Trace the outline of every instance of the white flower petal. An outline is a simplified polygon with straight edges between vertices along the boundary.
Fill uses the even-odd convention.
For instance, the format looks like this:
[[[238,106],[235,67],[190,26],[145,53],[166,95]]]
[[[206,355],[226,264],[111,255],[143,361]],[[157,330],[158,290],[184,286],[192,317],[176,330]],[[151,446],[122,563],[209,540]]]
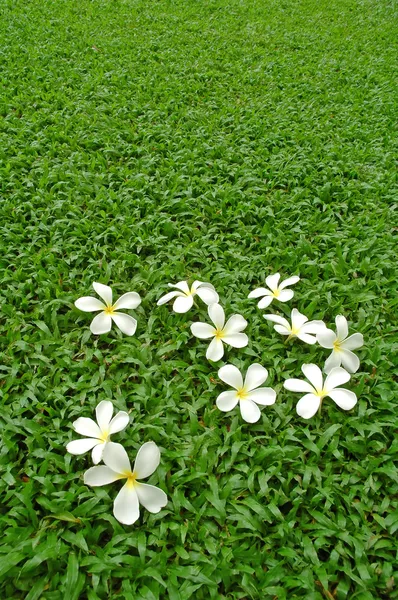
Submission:
[[[80,417],[72,424],[75,431],[81,435],[82,435],[94,438],[101,438],[101,431],[96,422],[90,418]]]
[[[363,335],[359,333],[355,333],[347,338],[341,343],[341,347],[345,350],[354,350],[359,348],[363,346],[364,342]]]
[[[321,369],[317,365],[313,364],[303,364],[301,368],[305,376],[309,381],[312,385],[315,390],[322,390],[323,386],[323,377]]]
[[[328,393],[335,388],[346,383],[350,380],[350,374],[344,369],[340,367],[335,367],[337,368],[332,369],[329,374],[328,374],[324,384],[324,389],[328,391]]]
[[[110,422],[112,418],[113,410],[113,406],[112,402],[108,401],[101,401],[96,408],[96,414],[97,422],[102,432],[103,431],[108,431]]]
[[[136,486],[128,481],[121,489],[115,499],[113,509],[114,517],[121,523],[127,525],[131,525],[139,519],[139,502],[136,490]]]
[[[243,387],[243,379],[241,373],[237,367],[231,364],[227,364],[219,369],[218,374],[219,378],[225,383],[229,385],[236,390]]]
[[[104,450],[103,456],[103,460],[106,466],[118,473],[124,475],[129,472],[131,472],[131,465],[126,451],[122,445],[117,443],[108,442]]]
[[[186,281],[182,281],[175,284],[169,284],[168,283],[169,287],[173,287],[178,289],[184,293],[186,295],[190,294],[190,290],[187,282]]]
[[[238,403],[239,399],[237,393],[234,391],[227,391],[221,393],[216,400],[216,404],[219,409],[224,412],[227,412],[234,409]]]
[[[276,397],[276,392],[271,388],[259,388],[250,392],[246,400],[250,400],[258,404],[263,405],[271,405],[275,403]]]
[[[336,334],[330,329],[325,329],[317,333],[317,340],[318,342],[323,348],[332,349],[337,338]]]
[[[107,306],[112,306],[112,291],[111,287],[108,286],[100,283],[94,282],[93,287],[96,292],[104,301]]]
[[[224,336],[226,335],[235,334],[244,330],[247,326],[247,322],[242,315],[236,314],[230,317],[224,327],[223,332]]]
[[[222,358],[224,354],[224,349],[222,341],[216,338],[213,338],[213,339],[209,345],[209,346],[206,353],[206,358],[211,361],[216,362]]]
[[[192,285],[192,287],[196,292],[199,287],[204,287],[209,288],[215,290],[214,286],[211,283],[207,282],[202,282],[196,279]]]
[[[111,317],[117,326],[124,334],[129,336],[133,336],[136,330],[137,326],[137,320],[129,315],[122,313],[112,313]]]
[[[134,309],[138,307],[141,303],[141,299],[138,293],[134,292],[128,292],[120,297],[117,301],[114,306],[114,310],[127,309]]]
[[[291,313],[291,317],[292,329],[301,329],[301,328],[308,320],[309,319],[295,308],[294,307]]]
[[[289,322],[285,318],[278,315],[268,314],[267,315],[263,315],[265,319],[272,322],[277,323],[287,329],[289,332],[291,328]]]
[[[226,335],[223,336],[222,341],[227,344],[235,348],[241,348],[247,346],[248,344],[249,339],[247,335],[243,333],[233,333]]]
[[[162,508],[166,506],[168,501],[166,493],[164,491],[157,487],[150,485],[136,482],[135,487],[136,493],[138,497],[139,501],[149,512],[154,513],[158,513]]]
[[[107,485],[122,478],[121,477],[120,474],[114,471],[108,467],[102,465],[100,466],[92,467],[85,472],[84,477],[84,484],[91,486],[98,486]]]
[[[103,452],[105,447],[105,443],[98,443],[92,450],[92,460],[95,466],[101,462],[103,456]]]
[[[89,438],[85,439],[76,440],[69,442],[66,447],[67,452],[74,455],[80,455],[85,453],[92,449],[95,446],[101,442],[97,439]]]
[[[168,293],[163,296],[157,301],[157,305],[160,306],[166,303],[170,300],[178,296],[182,296],[183,294],[182,292],[174,291]]]
[[[350,373],[354,373],[358,371],[360,365],[360,361],[358,357],[354,353],[349,350],[343,349],[340,350],[341,358],[341,362],[343,367]]]
[[[320,397],[310,393],[302,397],[299,401],[296,406],[296,410],[298,415],[305,419],[308,419],[315,415],[320,405]]]
[[[215,335],[215,331],[214,327],[208,324],[200,322],[197,322],[192,324],[190,328],[193,335],[198,338],[201,339],[208,339],[214,336]]]
[[[295,335],[291,334],[291,330],[281,325],[276,324],[275,326],[274,324],[274,330],[277,332],[282,335],[291,335],[293,339],[295,337],[296,337]]]
[[[314,320],[307,322],[302,326],[301,330],[306,333],[317,334],[325,331],[327,328],[325,324],[322,320]]]
[[[283,384],[284,388],[290,391],[297,392],[308,392],[313,394],[316,390],[306,381],[294,378],[290,378],[286,380]]]
[[[109,427],[109,434],[113,434],[121,431],[125,429],[127,426],[129,422],[129,415],[124,411],[119,411],[111,421],[110,420]]]
[[[263,287],[261,287],[253,290],[249,293],[248,298],[256,298],[268,295],[272,294],[271,293],[269,290]]]
[[[87,296],[88,297],[82,297],[76,300],[74,304],[80,310],[86,312],[93,312],[106,309],[106,307],[101,301],[96,298]]]
[[[223,309],[221,305],[219,304],[211,304],[208,308],[208,313],[211,320],[214,323],[215,327],[221,330],[224,328],[225,320],[225,314]]]
[[[317,342],[317,338],[314,336],[304,332],[300,331],[301,332],[297,333],[297,337],[302,341],[308,344],[313,345]]]
[[[340,341],[344,340],[348,335],[348,324],[346,318],[342,315],[338,315],[335,320],[336,326],[337,335],[337,339]]]
[[[90,328],[91,332],[96,335],[107,333],[111,330],[112,322],[111,316],[104,312],[102,312],[96,316],[91,323]]]
[[[277,290],[278,284],[280,278],[280,274],[278,273],[277,273],[267,277],[265,281],[266,281],[266,285],[274,292]]]
[[[296,284],[300,279],[300,277],[296,276],[290,276],[292,277],[288,278],[280,283],[279,286],[279,290],[282,290],[287,287]]]
[[[268,376],[268,370],[261,365],[257,363],[253,363],[255,364],[250,365],[247,371],[244,383],[244,387],[246,391],[250,391],[256,389],[265,382]]]
[[[148,477],[155,471],[158,466],[160,462],[160,451],[158,447],[154,442],[150,441],[143,444],[139,450],[137,454],[134,466],[134,472],[136,475],[137,479],[142,479]]]
[[[191,295],[187,296],[180,296],[176,298],[173,304],[173,308],[174,312],[181,314],[189,311],[193,304],[193,297],[194,296]]]
[[[274,296],[272,295],[265,295],[258,303],[258,308],[262,309],[266,308],[271,304],[274,299]]]
[[[294,294],[293,290],[289,290],[291,289],[287,290],[282,290],[277,297],[277,300],[281,302],[286,302],[292,299],[294,295]]]
[[[261,416],[261,412],[257,405],[249,399],[245,399],[240,401],[240,409],[242,417],[246,422],[250,423],[254,423],[259,420]]]
[[[340,367],[341,363],[341,359],[342,357],[341,352],[339,352],[333,351],[325,362],[324,369],[323,369],[326,374],[328,374],[333,368]]]
[[[202,286],[197,289],[196,293],[201,299],[204,302],[208,305],[219,302],[219,296],[217,292],[213,289],[209,288],[205,286]]]
[[[328,395],[338,406],[344,410],[351,410],[355,406],[357,402],[357,398],[356,394],[351,391],[344,389],[338,389],[331,391]]]

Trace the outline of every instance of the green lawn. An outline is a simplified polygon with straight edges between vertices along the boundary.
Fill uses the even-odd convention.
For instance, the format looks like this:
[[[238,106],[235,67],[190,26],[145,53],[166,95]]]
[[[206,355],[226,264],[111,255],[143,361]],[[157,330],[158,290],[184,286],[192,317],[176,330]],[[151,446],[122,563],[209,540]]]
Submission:
[[[3,0],[0,4],[1,347],[0,546],[0,597],[4,600],[158,600],[250,600],[376,600],[398,599],[398,510],[396,358],[397,271],[395,234],[397,229],[398,88],[396,78],[398,31],[396,3],[390,0],[49,0]],[[275,271],[302,277],[289,304],[273,304],[265,311],[288,315],[293,307],[332,326],[337,313],[347,316],[352,331],[364,333],[360,370],[347,385],[360,399],[353,411],[345,412],[326,399],[321,414],[306,422],[294,410],[300,395],[282,389],[284,379],[299,376],[302,362],[324,363],[329,351],[297,341],[285,342],[246,295]],[[77,437],[70,424],[78,417],[92,417],[96,404],[107,399],[130,413],[131,425],[112,440],[123,443],[133,459],[141,443],[152,440],[162,449],[161,466],[149,481],[166,491],[170,502],[158,515],[144,511],[135,526],[123,526],[113,518],[112,506],[119,484],[90,489],[82,480],[91,458],[67,455],[65,445]],[[169,283],[187,279],[213,282],[228,313],[238,312],[248,319],[249,346],[229,350],[217,364],[205,360],[207,343],[191,336],[190,323],[208,318],[203,302],[184,316],[155,305]],[[276,405],[263,408],[259,423],[244,423],[238,410],[222,414],[214,403],[225,387],[216,372],[227,361],[245,370],[253,361],[266,366],[277,395]],[[136,336],[126,337],[116,330],[97,338],[90,333],[91,316],[74,308],[76,298],[92,294],[92,281],[112,284],[117,295],[134,290],[141,295]]]

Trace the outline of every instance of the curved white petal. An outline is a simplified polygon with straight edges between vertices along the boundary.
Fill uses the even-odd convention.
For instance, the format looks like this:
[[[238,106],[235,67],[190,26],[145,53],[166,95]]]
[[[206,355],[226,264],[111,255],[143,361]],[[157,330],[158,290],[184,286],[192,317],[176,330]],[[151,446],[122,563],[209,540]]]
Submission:
[[[330,373],[330,372],[333,368],[340,367],[341,363],[342,354],[339,352],[333,351],[325,362],[324,369],[323,369],[326,374]]]
[[[283,335],[289,335],[293,338],[297,336],[296,335],[292,334],[290,329],[288,329],[285,327],[281,325],[277,324],[274,325],[274,330],[280,334]]]
[[[227,344],[235,348],[241,348],[247,346],[248,344],[249,339],[247,335],[243,333],[233,333],[226,335],[223,336],[222,341]]]
[[[274,292],[277,290],[279,279],[280,281],[280,275],[281,274],[277,273],[267,277],[265,281],[266,281],[266,285]]]
[[[216,338],[213,338],[213,339],[210,343],[206,353],[206,358],[211,361],[216,362],[221,359],[224,354],[224,349],[222,341]]]
[[[227,412],[234,409],[238,403],[239,399],[237,393],[234,391],[227,391],[223,392],[217,397],[216,404],[219,409],[224,412]]]
[[[164,491],[157,487],[150,485],[136,482],[135,487],[136,493],[138,497],[139,501],[149,512],[154,513],[158,513],[162,508],[166,506],[168,501],[166,493]]]
[[[131,472],[131,465],[126,451],[122,445],[117,443],[108,442],[105,447],[103,455],[103,460],[106,466],[112,470],[122,475],[127,476],[126,473]]]
[[[314,335],[310,335],[307,333],[300,331],[301,332],[297,333],[297,337],[302,341],[308,344],[312,345],[316,344],[317,340],[315,336]]]
[[[117,301],[114,306],[114,310],[127,309],[134,309],[138,307],[141,303],[141,299],[138,293],[134,292],[128,292],[121,296]]]
[[[104,312],[99,313],[93,320],[90,325],[90,329],[93,334],[98,335],[102,334],[107,333],[111,330],[112,322],[111,316]]]
[[[98,464],[102,461],[103,453],[105,447],[105,443],[98,443],[92,450],[92,460],[94,465]]]
[[[248,298],[256,298],[261,297],[266,295],[270,295],[271,292],[267,289],[263,287],[261,287],[253,290],[249,293]]]
[[[247,322],[242,315],[236,314],[230,317],[224,327],[223,332],[224,336],[238,333],[244,330],[247,326]]]
[[[345,350],[354,350],[359,348],[363,346],[364,342],[364,340],[363,335],[359,333],[355,333],[347,338],[341,343],[341,347]]]
[[[298,276],[290,276],[292,277],[288,278],[280,283],[279,286],[279,290],[282,290],[287,287],[296,284],[300,279],[300,277]]]
[[[317,333],[317,340],[318,342],[323,348],[332,349],[337,338],[336,334],[331,330],[329,329],[325,329]]]
[[[107,306],[112,306],[112,291],[111,287],[108,286],[97,282],[93,282],[93,287],[97,294],[103,299]]]
[[[297,392],[308,392],[314,394],[315,391],[313,387],[306,381],[294,378],[288,378],[283,384],[284,388],[290,391]]]
[[[261,365],[257,363],[252,363],[254,364],[250,365],[247,371],[244,383],[244,387],[246,391],[250,391],[256,389],[265,382],[268,376],[268,370]]]
[[[346,318],[342,315],[338,315],[335,320],[336,326],[337,335],[337,339],[340,341],[345,340],[345,339],[348,335],[348,324]]]
[[[180,296],[176,298],[173,304],[173,311],[180,314],[185,313],[189,311],[193,304],[193,297],[194,296],[191,295],[187,296]]]
[[[291,289],[287,290],[282,290],[277,297],[277,300],[281,302],[286,302],[292,299],[294,295],[294,294],[293,290],[289,290]]]
[[[92,467],[85,472],[84,477],[84,484],[91,486],[98,486],[107,485],[122,478],[119,473],[117,473],[108,467],[102,465],[100,466]]]
[[[242,417],[246,422],[250,423],[254,423],[259,420],[261,416],[261,412],[256,403],[247,398],[248,399],[241,400],[240,405],[240,409]]]
[[[88,297],[82,297],[76,300],[74,304],[80,310],[86,312],[93,312],[106,309],[106,306],[101,301],[96,298],[87,296]]]
[[[272,322],[277,323],[287,329],[289,332],[291,328],[289,323],[286,318],[279,316],[280,315],[266,314],[268,315],[263,315],[265,319]]]
[[[112,402],[108,401],[102,401],[97,405],[96,409],[96,414],[97,422],[99,426],[102,431],[108,431],[110,422],[112,418],[113,410],[113,406]]]
[[[85,439],[76,440],[69,442],[66,447],[67,452],[74,455],[80,455],[85,453],[92,449],[95,446],[101,442],[97,439],[89,438]]]
[[[160,306],[166,303],[170,300],[178,296],[182,296],[183,295],[182,292],[175,291],[171,291],[173,292],[170,292],[161,297],[157,302],[157,306]]]
[[[350,373],[354,373],[358,371],[360,365],[360,361],[358,357],[354,353],[349,350],[343,349],[340,350],[341,358],[341,362],[343,367]]]
[[[201,299],[204,302],[208,305],[219,302],[219,296],[217,292],[213,289],[209,288],[205,286],[202,286],[197,289],[196,293]]]
[[[272,295],[266,295],[257,303],[258,308],[262,309],[266,308],[271,304],[274,299],[274,296]]]
[[[127,525],[131,525],[139,519],[139,502],[136,490],[136,485],[132,484],[128,481],[121,489],[115,499],[114,503],[113,512],[116,519],[121,523]]]
[[[158,466],[160,462],[160,451],[158,447],[154,442],[150,441],[143,444],[139,450],[137,454],[134,466],[134,472],[136,475],[137,479],[142,479],[148,477],[155,471]]]
[[[296,410],[298,415],[305,419],[308,419],[315,415],[320,405],[320,397],[310,393],[302,397],[299,401],[296,406]]]
[[[214,336],[215,334],[215,327],[208,324],[200,322],[197,322],[192,324],[190,328],[193,335],[198,338],[201,339],[208,339]]]
[[[302,326],[308,321],[308,317],[307,317],[301,313],[295,308],[293,308],[291,313],[291,317],[292,329],[301,329]]]
[[[321,369],[317,365],[313,364],[303,364],[301,368],[305,376],[309,381],[312,385],[315,390],[322,390],[323,386],[323,377]]]
[[[357,398],[356,394],[351,391],[344,389],[338,389],[331,391],[328,395],[338,406],[344,410],[351,410],[355,406],[357,402]]]
[[[344,369],[340,367],[336,367],[330,371],[330,372],[327,376],[324,384],[324,388],[328,393],[335,388],[346,383],[350,380],[350,374]]]
[[[261,405],[271,405],[275,403],[276,399],[276,392],[271,388],[257,388],[249,393],[247,399]]]
[[[111,317],[117,326],[124,334],[129,336],[133,336],[136,330],[137,326],[137,320],[129,315],[122,313],[112,313]]]
[[[219,378],[225,383],[229,385],[233,388],[237,390],[243,387],[243,379],[241,373],[237,367],[231,364],[227,364],[219,369],[218,374]]]
[[[109,434],[113,434],[121,431],[125,429],[127,426],[129,422],[129,415],[124,411],[119,411],[111,421],[110,420],[109,427]]]
[[[324,332],[327,328],[325,324],[322,320],[313,320],[308,322],[307,322],[302,326],[301,330],[306,333],[317,334],[321,332]]]
[[[81,435],[82,435],[94,438],[101,438],[101,431],[97,424],[94,420],[84,417],[80,417],[72,424],[75,431]]]
[[[189,286],[187,282],[186,281],[182,281],[175,284],[168,284],[169,288],[170,287],[176,288],[182,292],[186,295],[188,295],[190,292]]]
[[[208,313],[211,320],[214,323],[215,327],[221,330],[224,328],[225,320],[225,314],[223,309],[221,305],[219,304],[211,304],[208,308]]]

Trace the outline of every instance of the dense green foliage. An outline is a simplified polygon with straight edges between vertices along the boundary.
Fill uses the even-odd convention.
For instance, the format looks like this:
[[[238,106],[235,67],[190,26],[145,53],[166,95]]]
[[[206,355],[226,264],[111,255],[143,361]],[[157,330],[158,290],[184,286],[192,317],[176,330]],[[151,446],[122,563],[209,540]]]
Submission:
[[[396,3],[388,0],[162,0],[151,2],[128,0],[3,0],[0,5],[1,342],[4,352],[1,369],[1,521],[0,595],[1,599],[58,600],[124,598],[130,600],[244,599],[367,600],[398,598],[397,408],[394,362],[397,302],[393,212],[398,190],[396,170],[398,91],[392,74],[398,51]],[[347,414],[326,399],[321,415],[307,422],[295,415],[299,396],[281,388],[285,377],[301,377],[300,364],[312,361],[322,365],[329,351],[297,341],[286,343],[265,320],[247,293],[278,269],[283,277],[298,273],[302,278],[289,305],[272,304],[270,309],[287,315],[292,307],[332,325],[337,314],[347,315],[352,330],[364,333],[361,369],[347,386],[359,395],[358,405]],[[140,444],[153,439],[162,449],[162,463],[150,481],[166,490],[170,504],[156,516],[145,511],[133,528],[120,525],[112,516],[112,503],[120,485],[86,488],[82,478],[91,456],[73,457],[65,452],[76,416],[92,417],[97,402],[110,398],[118,410],[129,410],[132,424],[113,439],[124,444],[133,459]],[[205,359],[207,344],[191,336],[189,326],[193,320],[207,320],[203,303],[182,317],[155,303],[171,283],[182,279],[212,281],[228,314],[239,312],[248,319],[249,347],[239,350],[229,349],[219,365]],[[214,406],[217,395],[226,388],[217,378],[217,368],[228,361],[243,369],[256,360],[266,366],[278,395],[276,405],[264,408],[258,424],[244,424],[238,409],[225,415]],[[136,336],[128,338],[116,330],[97,339],[88,331],[91,318],[72,305],[77,297],[91,294],[93,280],[111,284],[116,295],[135,290],[142,296]]]

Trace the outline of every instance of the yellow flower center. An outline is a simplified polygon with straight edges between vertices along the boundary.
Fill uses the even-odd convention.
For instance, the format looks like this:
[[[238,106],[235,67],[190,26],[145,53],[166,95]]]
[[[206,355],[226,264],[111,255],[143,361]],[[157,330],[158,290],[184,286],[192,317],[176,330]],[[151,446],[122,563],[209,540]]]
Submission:
[[[105,313],[110,315],[114,313],[115,311],[114,306],[107,306],[104,310]]]
[[[108,441],[109,437],[109,430],[102,430],[101,433],[101,435],[99,439],[104,443],[106,443]]]
[[[247,398],[248,394],[244,387],[237,389],[237,395],[239,399],[239,400],[243,400]]]
[[[280,292],[279,288],[276,288],[273,292],[274,297],[277,298],[279,297],[280,293]]]
[[[216,330],[215,328],[215,332],[214,334],[216,339],[221,340],[224,336],[224,331],[217,328]]]
[[[125,473],[127,480],[127,482],[126,482],[129,487],[134,487],[136,481],[137,475],[135,472],[131,472],[131,471]]]
[[[337,340],[333,343],[333,348],[335,352],[341,352],[341,342]]]
[[[322,399],[327,395],[327,390],[324,388],[315,391],[317,392],[314,394]]]

